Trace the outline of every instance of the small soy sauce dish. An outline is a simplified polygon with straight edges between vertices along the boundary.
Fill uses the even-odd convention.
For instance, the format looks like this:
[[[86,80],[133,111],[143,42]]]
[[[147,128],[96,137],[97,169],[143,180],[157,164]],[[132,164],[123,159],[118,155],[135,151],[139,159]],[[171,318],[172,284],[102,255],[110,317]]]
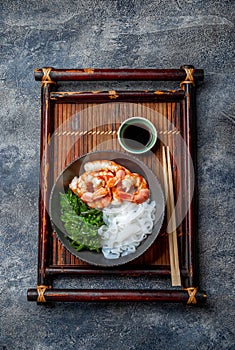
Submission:
[[[147,152],[151,150],[155,146],[157,139],[157,131],[155,127],[152,122],[145,118],[135,116],[137,117],[132,117],[125,120],[120,126],[118,130],[118,139],[120,144],[123,149],[130,153],[137,154],[142,154]]]

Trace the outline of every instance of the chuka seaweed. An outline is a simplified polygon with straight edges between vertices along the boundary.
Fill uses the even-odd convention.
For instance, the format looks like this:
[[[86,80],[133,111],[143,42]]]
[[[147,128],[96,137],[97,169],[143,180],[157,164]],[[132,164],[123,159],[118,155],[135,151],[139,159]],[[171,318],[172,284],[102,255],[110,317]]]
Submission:
[[[100,252],[101,242],[101,238],[98,232],[98,228],[104,225],[102,211],[95,209],[91,208],[87,205],[76,195],[69,189],[66,193],[60,193],[61,221],[62,221],[71,245],[78,251],[85,249]]]

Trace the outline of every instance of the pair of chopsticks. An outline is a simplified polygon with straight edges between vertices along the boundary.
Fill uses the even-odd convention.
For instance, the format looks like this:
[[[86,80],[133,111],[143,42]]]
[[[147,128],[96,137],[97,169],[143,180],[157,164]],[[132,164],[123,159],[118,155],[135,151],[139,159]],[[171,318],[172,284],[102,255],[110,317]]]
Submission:
[[[176,220],[174,198],[173,179],[172,172],[170,156],[170,151],[168,146],[163,146],[163,165],[164,183],[164,187],[166,198],[167,222],[168,224],[167,228],[169,243],[170,264],[171,272],[171,278],[172,286],[181,286],[181,281],[179,265],[178,246],[177,239],[176,224]]]

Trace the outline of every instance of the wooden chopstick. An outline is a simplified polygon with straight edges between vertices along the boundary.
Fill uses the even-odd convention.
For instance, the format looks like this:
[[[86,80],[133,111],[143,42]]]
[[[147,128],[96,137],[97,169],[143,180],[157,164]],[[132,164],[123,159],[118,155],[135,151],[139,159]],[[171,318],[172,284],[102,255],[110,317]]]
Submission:
[[[167,220],[168,224],[167,228],[169,243],[170,266],[171,268],[171,278],[172,286],[181,286],[181,281],[179,265],[178,246],[177,240],[176,223],[176,219],[174,205],[174,196],[173,181],[171,164],[169,147],[163,147],[163,166],[164,182],[164,186],[166,197]]]

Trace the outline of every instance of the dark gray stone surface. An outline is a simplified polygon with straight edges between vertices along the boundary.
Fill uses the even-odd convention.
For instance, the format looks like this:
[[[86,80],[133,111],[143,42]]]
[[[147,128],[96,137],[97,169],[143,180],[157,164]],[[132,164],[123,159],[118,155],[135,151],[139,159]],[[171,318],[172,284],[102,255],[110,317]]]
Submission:
[[[0,286],[0,350],[27,349],[43,350],[72,349],[88,350],[95,349],[127,349],[131,350],[170,349],[234,349],[234,154],[234,1],[171,0],[115,1],[83,0],[79,1],[63,0],[52,1],[2,0],[0,4],[1,14],[0,68],[1,124],[0,154],[1,170],[0,193],[1,197],[0,266],[1,271]],[[27,288],[36,286],[37,242],[37,208],[39,165],[40,105],[40,84],[34,81],[33,71],[35,67],[51,66],[62,68],[107,67],[138,67],[177,68],[186,63],[205,70],[205,80],[198,90],[198,140],[199,214],[199,256],[201,288],[207,292],[208,301],[206,306],[194,308],[176,304],[101,304],[95,303],[57,304],[55,308],[45,308],[26,301]],[[112,287],[120,285],[125,287],[133,286],[133,281],[115,279],[110,282]],[[168,286],[166,281],[152,279],[152,284]],[[91,282],[94,286],[109,283],[105,280]],[[80,286],[86,286],[88,281],[81,279]]]

